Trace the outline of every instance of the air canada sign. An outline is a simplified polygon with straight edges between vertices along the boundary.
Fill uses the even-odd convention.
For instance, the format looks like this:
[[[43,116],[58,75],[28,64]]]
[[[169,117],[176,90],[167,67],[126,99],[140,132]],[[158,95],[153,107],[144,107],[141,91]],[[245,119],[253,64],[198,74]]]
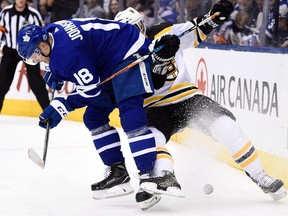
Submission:
[[[272,116],[279,117],[279,107],[277,83],[272,83],[265,80],[255,80],[240,76],[234,76],[225,74],[221,74],[220,69],[218,74],[209,72],[205,59],[201,58],[198,63],[196,71],[196,82],[197,86],[201,89],[204,94],[228,108],[233,108],[240,109],[244,110]],[[213,68],[213,71],[218,72],[217,68]]]

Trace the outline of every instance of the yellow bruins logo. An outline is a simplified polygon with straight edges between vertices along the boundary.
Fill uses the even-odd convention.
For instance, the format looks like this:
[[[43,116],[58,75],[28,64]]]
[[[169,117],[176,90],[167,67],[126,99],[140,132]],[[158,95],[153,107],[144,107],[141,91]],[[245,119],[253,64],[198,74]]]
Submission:
[[[166,72],[167,76],[166,80],[169,81],[174,81],[177,77],[179,73],[178,69],[175,63],[175,59],[173,59],[171,60],[167,62],[166,61],[167,74]]]

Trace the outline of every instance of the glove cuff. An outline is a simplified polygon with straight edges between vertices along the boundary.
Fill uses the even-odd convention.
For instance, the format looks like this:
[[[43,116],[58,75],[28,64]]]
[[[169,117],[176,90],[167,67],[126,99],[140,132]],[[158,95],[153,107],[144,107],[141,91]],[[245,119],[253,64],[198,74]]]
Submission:
[[[155,59],[160,63],[171,61],[174,57],[175,56],[173,56],[169,58],[163,58],[157,55],[157,53],[153,53],[153,58]]]
[[[55,98],[50,104],[58,113],[62,118],[65,118],[70,112],[74,110],[64,98]]]

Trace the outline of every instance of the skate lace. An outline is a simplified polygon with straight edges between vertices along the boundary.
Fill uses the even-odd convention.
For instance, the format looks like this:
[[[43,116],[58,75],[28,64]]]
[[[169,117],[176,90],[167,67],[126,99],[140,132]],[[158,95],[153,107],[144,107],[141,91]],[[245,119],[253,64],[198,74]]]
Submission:
[[[151,173],[143,173],[145,174],[138,173],[134,173],[134,177],[140,180],[147,179],[154,179],[161,178],[166,175],[170,173],[174,176],[174,171],[172,174],[171,172],[166,170],[162,170],[162,174],[159,176],[157,176],[150,172]]]
[[[112,173],[112,171],[111,166],[110,166],[106,167],[106,168],[104,172],[104,180],[101,181],[103,181],[110,177],[110,176]]]
[[[272,184],[276,179],[272,178],[272,177],[267,175],[265,172],[262,172],[258,174],[253,178],[254,180],[259,186],[264,187],[270,187]]]
[[[133,175],[136,179],[140,180],[143,179],[147,179],[151,178],[151,174],[149,173],[142,174],[140,173],[133,173]]]

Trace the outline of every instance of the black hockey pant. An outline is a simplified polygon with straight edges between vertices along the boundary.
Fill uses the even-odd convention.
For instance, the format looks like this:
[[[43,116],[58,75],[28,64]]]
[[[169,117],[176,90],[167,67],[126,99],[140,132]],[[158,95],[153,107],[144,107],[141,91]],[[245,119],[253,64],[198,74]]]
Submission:
[[[13,80],[18,62],[22,60],[15,49],[7,48],[9,47],[4,46],[3,51],[3,55],[0,66],[0,112],[1,112],[5,96],[9,90]],[[42,77],[40,72],[40,68],[39,64],[33,66],[25,64],[27,71],[27,75],[28,83],[31,89],[40,105],[42,109],[46,108],[49,104],[48,92],[46,88],[45,82]]]

